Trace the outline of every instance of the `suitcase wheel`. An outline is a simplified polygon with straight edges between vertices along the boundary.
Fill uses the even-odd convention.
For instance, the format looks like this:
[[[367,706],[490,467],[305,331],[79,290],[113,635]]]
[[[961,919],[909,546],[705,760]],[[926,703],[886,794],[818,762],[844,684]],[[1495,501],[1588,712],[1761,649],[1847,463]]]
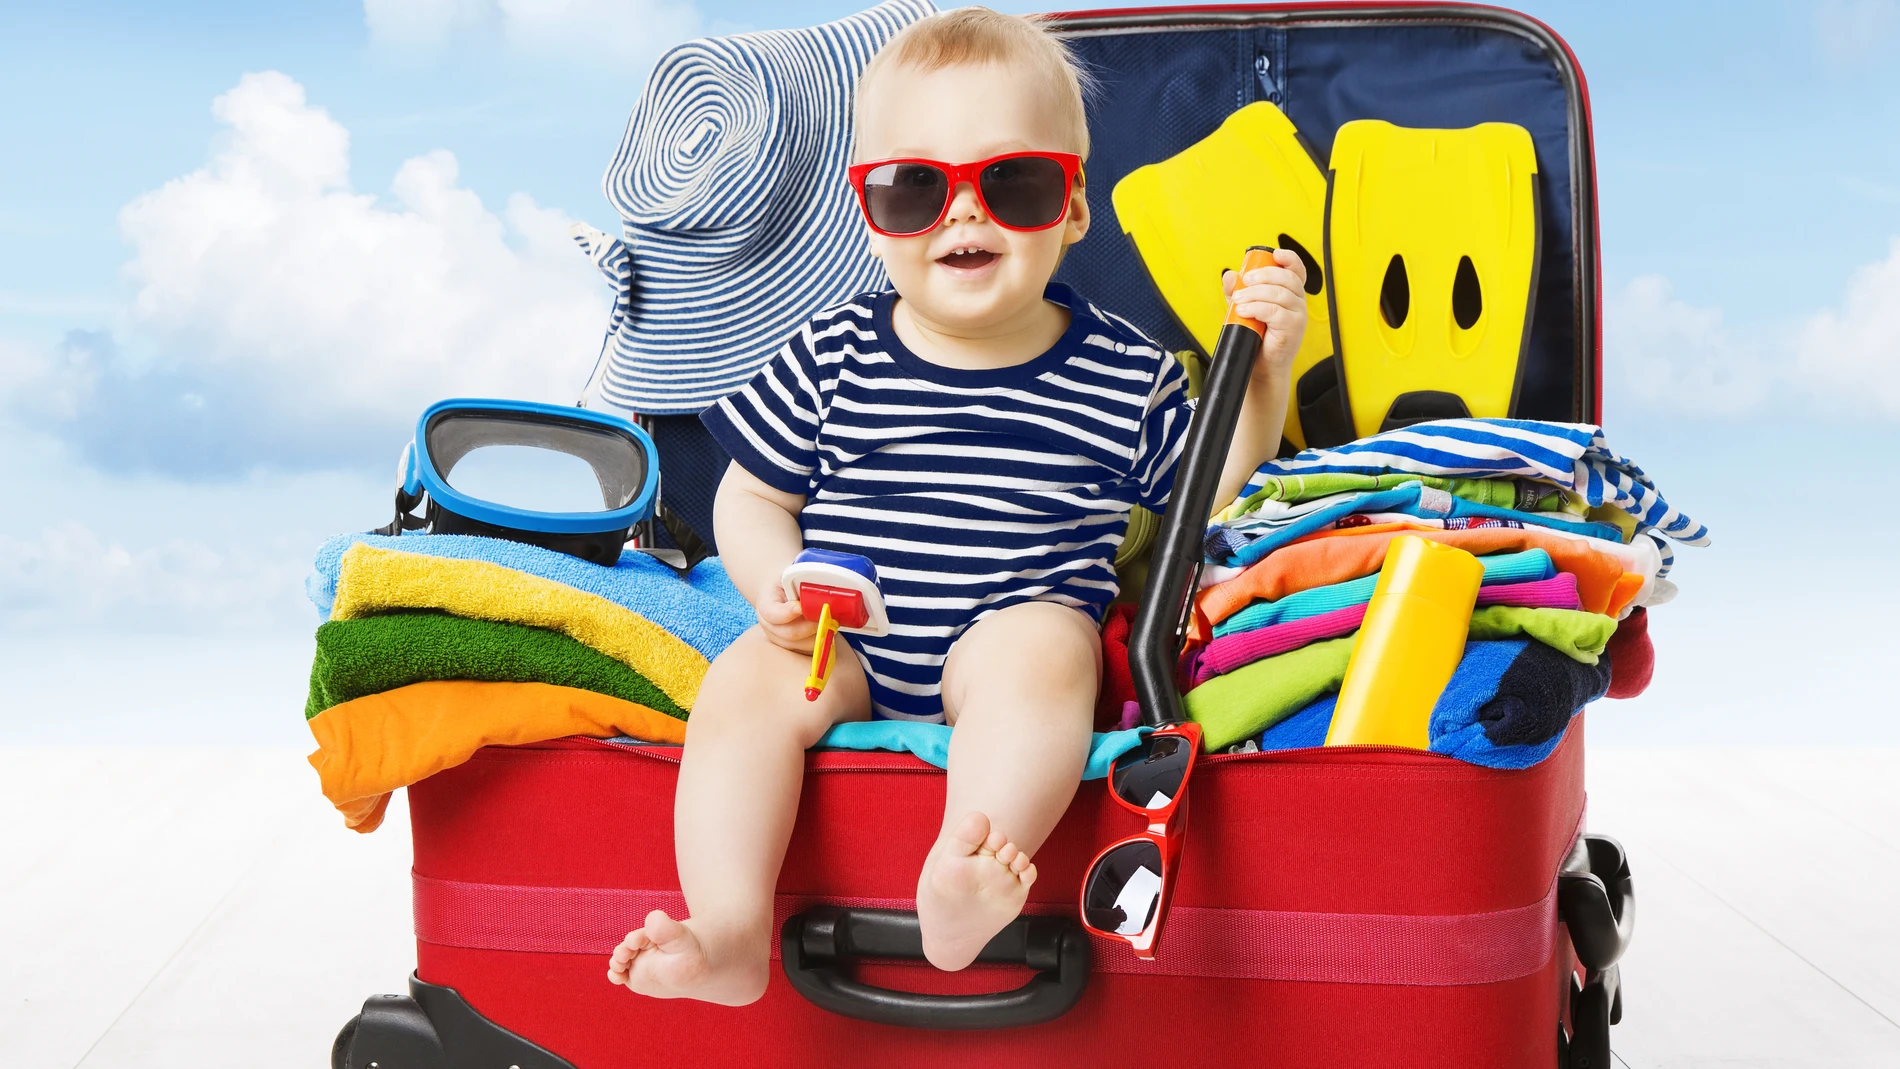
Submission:
[[[1578,984],[1573,978],[1571,1004],[1571,1027],[1567,1043],[1559,1042],[1564,1055],[1560,1064],[1566,1069],[1611,1069],[1610,1026],[1620,1018],[1621,996],[1618,968],[1613,967],[1592,977],[1588,983]]]
[[[344,1024],[333,1045],[330,1069],[485,1069],[503,1065],[519,1069],[576,1069],[571,1063],[484,1018],[452,989],[426,983],[411,975],[409,996],[385,994],[369,997],[360,1013]]]
[[[1629,945],[1634,925],[1634,889],[1626,853],[1616,840],[1605,835],[1587,834],[1579,837],[1560,874],[1559,912],[1584,973],[1582,978],[1572,977],[1568,1034],[1559,1029],[1559,1064],[1562,1069],[1611,1069],[1610,1029],[1623,1016],[1619,960]]]
[[[333,1069],[368,1069],[371,1065],[417,1069],[449,1069],[434,1023],[412,997],[387,994],[370,996],[365,1002],[361,1012],[344,1025],[333,1044],[331,1060]]]
[[[1626,854],[1618,841],[1606,835],[1586,834],[1579,837],[1560,874],[1559,911],[1579,961],[1592,973],[1612,967],[1629,946],[1634,924],[1634,888]]]

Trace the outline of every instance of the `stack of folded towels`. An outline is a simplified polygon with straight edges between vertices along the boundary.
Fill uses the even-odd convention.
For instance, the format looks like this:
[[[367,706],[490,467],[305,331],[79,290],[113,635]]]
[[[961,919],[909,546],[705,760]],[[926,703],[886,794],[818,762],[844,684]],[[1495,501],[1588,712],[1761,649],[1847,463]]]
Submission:
[[[1390,540],[1411,534],[1477,554],[1485,571],[1464,658],[1434,710],[1430,731],[1432,750],[1493,767],[1524,767],[1548,756],[1576,711],[1599,696],[1632,697],[1646,686],[1653,659],[1645,609],[1673,598],[1670,541],[1707,545],[1707,530],[1669,507],[1642,470],[1609,450],[1598,427],[1532,421],[1463,419],[1430,422],[1267,463],[1231,505],[1216,515],[1206,535],[1206,563],[1178,676],[1188,714],[1203,725],[1209,749],[1319,746]]]
[[[355,829],[368,832],[380,823],[389,792],[463,761],[481,746],[529,743],[576,734],[679,743],[708,663],[757,619],[715,559],[702,562],[685,577],[646,553],[628,552],[611,568],[521,543],[472,536],[355,534],[332,539],[320,549],[306,590],[322,615],[305,713],[320,749],[311,757],[326,794]]]

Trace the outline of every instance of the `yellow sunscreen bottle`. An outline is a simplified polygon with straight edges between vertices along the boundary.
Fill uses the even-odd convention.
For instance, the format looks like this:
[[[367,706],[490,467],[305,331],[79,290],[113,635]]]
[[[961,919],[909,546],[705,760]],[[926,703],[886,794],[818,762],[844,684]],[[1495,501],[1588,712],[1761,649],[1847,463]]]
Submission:
[[[1469,552],[1413,536],[1393,538],[1353,648],[1326,741],[1327,746],[1378,744],[1427,749],[1430,714],[1462,656],[1483,572],[1482,564]]]

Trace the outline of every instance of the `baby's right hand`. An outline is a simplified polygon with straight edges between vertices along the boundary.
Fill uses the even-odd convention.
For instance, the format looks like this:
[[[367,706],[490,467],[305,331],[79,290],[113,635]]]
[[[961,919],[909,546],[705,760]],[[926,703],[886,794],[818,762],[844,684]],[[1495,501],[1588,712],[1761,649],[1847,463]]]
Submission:
[[[799,605],[788,600],[780,583],[772,581],[753,601],[762,631],[776,645],[798,654],[811,655],[817,623],[804,617]]]

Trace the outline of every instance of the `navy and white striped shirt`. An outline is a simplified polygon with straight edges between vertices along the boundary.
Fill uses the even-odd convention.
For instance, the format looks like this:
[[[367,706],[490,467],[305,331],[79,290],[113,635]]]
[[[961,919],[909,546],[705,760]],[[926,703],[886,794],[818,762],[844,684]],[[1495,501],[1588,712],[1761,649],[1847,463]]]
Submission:
[[[878,715],[940,721],[939,676],[951,644],[978,617],[1019,602],[1045,600],[1070,605],[1097,618],[1118,589],[1112,563],[1134,503],[1161,512],[1170,492],[1190,413],[1184,372],[1173,358],[1133,326],[1052,283],[1045,297],[1071,310],[1070,328],[1046,353],[1015,367],[971,372],[932,364],[911,353],[892,331],[893,292],[867,293],[812,318],[747,385],[706,411],[702,419],[734,460],[774,489],[807,497],[800,521],[806,545],[865,554],[876,563],[893,627],[888,638],[851,637],[868,665]]]

